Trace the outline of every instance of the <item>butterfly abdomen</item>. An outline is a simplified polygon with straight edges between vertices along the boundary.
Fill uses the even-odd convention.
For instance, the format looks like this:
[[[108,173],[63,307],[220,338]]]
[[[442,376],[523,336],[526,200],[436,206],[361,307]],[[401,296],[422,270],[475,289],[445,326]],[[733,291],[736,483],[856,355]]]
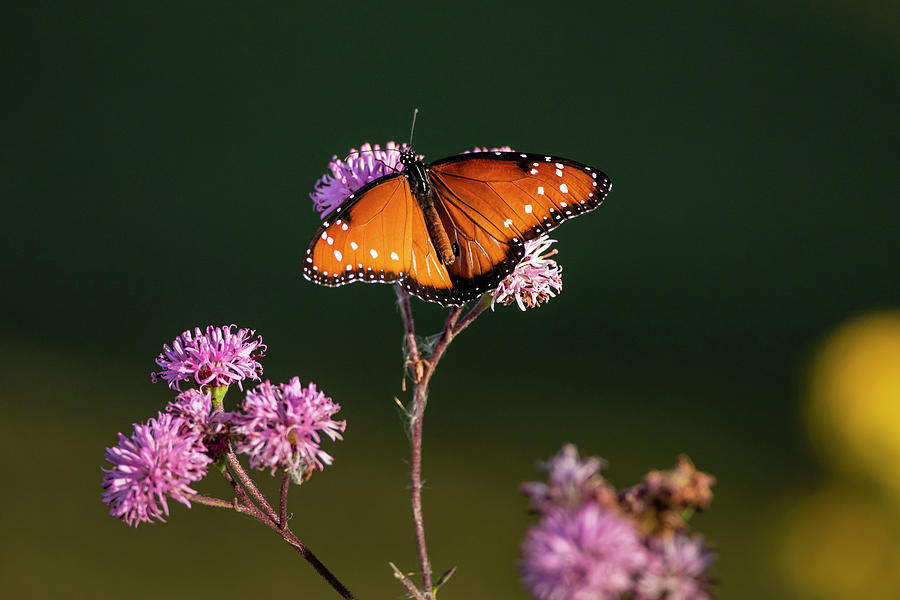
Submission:
[[[433,199],[424,204],[420,199],[419,204],[422,209],[427,229],[432,242],[439,253],[442,261],[446,265],[451,265],[455,261],[455,257],[449,237],[434,206]]]

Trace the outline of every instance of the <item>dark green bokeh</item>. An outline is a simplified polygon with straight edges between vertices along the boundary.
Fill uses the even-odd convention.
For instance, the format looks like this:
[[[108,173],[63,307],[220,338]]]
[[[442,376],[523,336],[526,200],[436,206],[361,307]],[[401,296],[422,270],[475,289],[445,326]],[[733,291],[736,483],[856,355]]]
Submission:
[[[695,522],[718,546],[722,598],[790,597],[770,569],[771,515],[786,493],[818,478],[796,412],[805,360],[828,329],[854,313],[899,302],[897,30],[887,4],[768,2],[726,8],[717,2],[552,5],[532,2],[406,7],[387,4],[254,7],[228,3],[21,4],[4,18],[4,133],[0,177],[4,219],[0,355],[7,378],[0,429],[7,469],[0,509],[0,584],[11,597],[212,597],[222,595],[336,597],[291,551],[261,527],[226,512],[176,507],[169,524],[129,529],[108,517],[99,499],[103,449],[133,422],[153,415],[171,395],[147,376],[161,345],[189,326],[233,322],[259,329],[269,346],[266,376],[314,380],[341,404],[349,425],[345,443],[328,445],[337,462],[294,495],[294,528],[361,599],[400,597],[386,562],[415,567],[406,488],[406,439],[392,396],[401,395],[400,322],[387,286],[316,287],[299,277],[301,255],[318,222],[306,196],[332,156],[367,141],[406,140],[412,107],[421,108],[415,146],[432,160],[480,144],[559,154],[603,169],[615,184],[605,207],[557,231],[566,291],[544,308],[524,314],[511,307],[486,316],[454,343],[434,382],[426,423],[426,516],[435,568],[460,567],[442,597],[527,598],[517,581],[517,544],[529,522],[516,484],[535,475],[534,463],[569,441],[610,461],[609,477],[628,485],[650,468],[670,466],[681,451],[718,478],[714,508]],[[421,329],[437,329],[442,310],[416,303]],[[200,489],[226,496],[225,487],[211,478]]]

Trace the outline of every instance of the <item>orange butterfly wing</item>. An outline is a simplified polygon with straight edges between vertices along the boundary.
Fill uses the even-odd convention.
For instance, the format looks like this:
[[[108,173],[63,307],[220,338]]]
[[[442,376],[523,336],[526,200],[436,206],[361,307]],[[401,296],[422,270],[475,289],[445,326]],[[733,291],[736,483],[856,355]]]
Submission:
[[[420,235],[414,231],[413,216],[419,209],[404,176],[393,174],[374,181],[360,189],[325,218],[307,250],[303,270],[304,277],[317,284],[334,287],[357,281],[387,283],[401,280],[409,270],[413,235]]]
[[[303,273],[305,279],[324,286],[335,287],[359,281],[370,283],[391,283],[400,281],[404,288],[420,298],[431,301],[454,302],[455,296],[451,280],[430,240],[422,213],[403,174],[392,174],[371,182],[353,194],[333,212],[326,216],[306,252]]]
[[[570,160],[541,155],[506,152],[464,154],[437,161],[429,166],[429,173],[438,201],[438,210],[451,242],[458,248],[457,260],[447,268],[460,300],[472,299],[495,287],[513,270],[524,254],[524,243],[558,227],[564,221],[598,208],[612,186],[608,177],[600,171]]]

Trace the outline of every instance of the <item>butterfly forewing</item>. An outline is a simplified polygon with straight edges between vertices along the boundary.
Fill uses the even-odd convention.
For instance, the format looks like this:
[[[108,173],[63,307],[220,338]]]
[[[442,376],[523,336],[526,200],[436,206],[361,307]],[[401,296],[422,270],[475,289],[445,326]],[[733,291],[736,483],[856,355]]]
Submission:
[[[394,174],[377,180],[361,189],[333,212],[326,217],[307,250],[303,271],[304,277],[315,283],[328,286],[338,286],[357,281],[386,283],[401,280],[410,271],[413,239],[427,233],[423,226],[416,232],[415,214],[420,211],[404,177]]]
[[[480,226],[493,236],[512,244],[535,238],[553,229],[566,220],[597,208],[610,190],[610,181],[602,172],[573,161],[552,156],[507,152],[490,152],[459,155],[437,161],[429,166],[431,178],[442,200],[472,214]]]

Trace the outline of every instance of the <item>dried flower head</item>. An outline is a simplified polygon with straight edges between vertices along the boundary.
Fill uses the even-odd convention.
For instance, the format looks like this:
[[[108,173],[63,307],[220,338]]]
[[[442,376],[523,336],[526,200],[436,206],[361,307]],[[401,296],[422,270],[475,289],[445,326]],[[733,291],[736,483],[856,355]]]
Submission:
[[[636,600],[707,600],[711,598],[706,572],[713,562],[715,557],[706,547],[701,535],[690,536],[683,534],[677,534],[671,537],[655,537],[649,542],[650,550],[647,565],[638,580],[636,588]]]
[[[548,482],[526,482],[521,487],[522,491],[530,500],[534,508],[540,512],[544,512],[559,507],[576,508],[589,501],[594,501],[607,508],[616,507],[616,490],[601,476],[601,471],[605,466],[605,461],[598,457],[580,458],[577,448],[571,444],[566,444],[560,452],[549,460],[541,464],[540,468],[548,473]]]
[[[173,341],[171,346],[166,344],[155,362],[163,369],[150,375],[154,382],[160,379],[165,380],[171,389],[179,389],[180,381],[192,381],[198,385],[225,386],[235,383],[242,389],[242,380],[247,379],[259,380],[263,369],[257,359],[264,357],[266,347],[260,335],[254,338],[255,330],[237,328],[236,324],[219,327],[207,326],[205,333],[198,328],[186,331]]]
[[[492,310],[496,302],[507,305],[515,301],[522,311],[535,307],[555,296],[562,290],[561,268],[555,261],[549,258],[555,254],[557,250],[547,251],[556,240],[543,235],[533,240],[527,241],[525,245],[525,254],[512,273],[494,290],[491,304]]]
[[[637,575],[647,561],[646,550],[636,529],[630,521],[594,503],[589,503],[577,510],[558,510],[547,513],[538,524],[528,531],[522,545],[523,558],[522,571],[524,583],[538,600],[611,600],[632,589]]]
[[[331,417],[340,410],[340,406],[327,397],[311,383],[305,389],[298,378],[294,377],[288,384],[272,385],[268,380],[247,393],[242,405],[242,412],[228,414],[232,424],[232,433],[237,436],[236,451],[250,456],[250,466],[260,470],[269,469],[273,476],[276,469],[283,468],[294,474],[296,480],[302,472],[313,469],[321,470],[332,463],[333,458],[319,447],[321,432],[333,440],[342,439],[341,432],[345,431],[346,421],[335,421]]]
[[[317,181],[310,196],[313,201],[314,208],[323,217],[340,205],[350,194],[354,193],[368,183],[383,176],[404,170],[400,161],[401,151],[407,148],[406,144],[397,144],[390,140],[383,150],[377,143],[373,146],[368,143],[363,144],[359,150],[352,149],[344,161],[334,156],[328,166],[329,171]]]
[[[169,512],[167,497],[190,507],[189,497],[197,493],[189,484],[203,478],[211,461],[199,437],[184,419],[173,414],[160,413],[156,419],[150,419],[145,425],[135,424],[133,434],[129,439],[120,433],[118,446],[106,449],[105,459],[114,466],[104,470],[102,499],[110,508],[111,515],[133,526],[156,519],[164,521]]]
[[[711,489],[715,482],[714,477],[697,469],[687,456],[682,455],[674,469],[662,471],[654,470],[646,474],[642,482],[620,494],[620,503],[624,510],[635,517],[641,524],[643,530],[648,533],[659,532],[670,534],[677,530],[687,529],[683,516],[688,511],[702,511],[708,509],[713,497]]]

